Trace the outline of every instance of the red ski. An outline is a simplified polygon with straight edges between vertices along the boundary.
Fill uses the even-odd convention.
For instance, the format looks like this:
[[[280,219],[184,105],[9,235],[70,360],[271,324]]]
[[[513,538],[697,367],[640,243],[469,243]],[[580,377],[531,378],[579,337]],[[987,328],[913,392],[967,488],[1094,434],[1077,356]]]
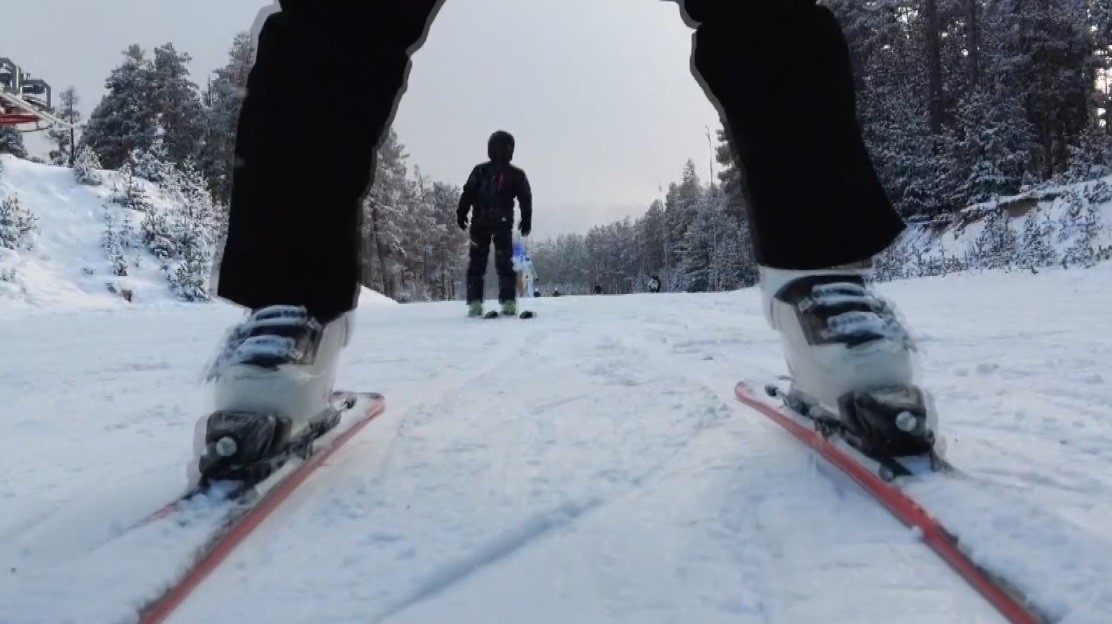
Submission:
[[[219,502],[231,505],[222,525],[196,553],[195,559],[181,578],[168,588],[164,593],[141,610],[138,624],[155,624],[164,622],[220,563],[279,507],[283,501],[331,456],[370,422],[386,410],[385,398],[377,393],[336,392],[336,397],[353,397],[348,411],[354,410],[354,417],[343,418],[336,428],[314,441],[311,453],[302,461],[291,459],[283,469],[260,483],[248,488],[238,488],[233,485],[230,491],[221,493],[216,497]],[[198,496],[198,492],[190,492],[176,501],[151,514],[136,526],[140,526],[173,516],[184,502]]]
[[[768,403],[752,387],[741,381],[734,389],[738,400],[762,414],[785,429],[850,478],[905,525],[916,528],[921,532],[923,541],[985,598],[1012,624],[1043,624],[1049,621],[1023,596],[1006,581],[973,562],[960,546],[957,537],[943,526],[924,509],[896,486],[881,476],[883,467],[840,441],[836,435],[824,436],[811,420],[784,407]],[[954,473],[953,469],[946,464],[946,473]]]

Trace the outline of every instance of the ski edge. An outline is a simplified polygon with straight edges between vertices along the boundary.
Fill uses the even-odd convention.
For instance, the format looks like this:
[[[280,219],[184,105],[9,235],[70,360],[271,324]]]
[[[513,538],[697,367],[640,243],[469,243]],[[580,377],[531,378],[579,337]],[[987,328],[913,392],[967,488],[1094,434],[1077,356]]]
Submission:
[[[277,483],[240,515],[231,519],[211,541],[202,547],[203,551],[190,564],[183,575],[159,596],[139,610],[138,624],[160,624],[166,621],[205,579],[313,473],[369,423],[382,414],[387,407],[384,395],[372,392],[336,392],[369,400],[367,407],[352,424],[329,440],[306,460],[281,478]]]
[[[1013,624],[1047,624],[1053,620],[1041,612],[1031,600],[1007,580],[977,564],[962,549],[956,536],[948,530],[924,508],[902,491],[885,483],[883,479],[816,431],[803,425],[787,415],[779,408],[762,401],[756,391],[745,382],[739,382],[735,387],[735,396],[742,403],[772,420],[841,471],[905,525],[919,530],[925,543],[1003,616]]]

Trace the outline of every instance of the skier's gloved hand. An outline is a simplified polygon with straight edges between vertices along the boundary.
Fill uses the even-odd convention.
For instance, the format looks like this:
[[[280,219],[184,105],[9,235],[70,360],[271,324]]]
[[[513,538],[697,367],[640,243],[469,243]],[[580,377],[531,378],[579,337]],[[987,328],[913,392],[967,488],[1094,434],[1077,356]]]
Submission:
[[[519,224],[519,229],[523,237],[529,236],[531,229],[531,222],[524,220]]]
[[[457,213],[457,223],[461,230],[466,230],[468,223],[468,217],[466,213]]]

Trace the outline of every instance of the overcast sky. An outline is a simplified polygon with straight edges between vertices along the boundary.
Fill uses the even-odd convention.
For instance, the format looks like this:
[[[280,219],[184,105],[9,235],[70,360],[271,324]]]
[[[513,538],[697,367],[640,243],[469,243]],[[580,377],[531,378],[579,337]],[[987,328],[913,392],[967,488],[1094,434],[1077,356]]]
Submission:
[[[447,0],[415,62],[394,126],[415,163],[430,177],[461,185],[474,164],[485,159],[485,139],[495,128],[510,130],[518,140],[515,162],[529,174],[535,193],[534,231],[542,237],[564,231],[585,231],[587,227],[627,215],[639,215],[670,181],[678,180],[683,163],[691,157],[704,177],[710,167],[705,127],[717,128],[718,117],[689,72],[690,30],[684,24],[675,3],[656,0]],[[203,84],[209,71],[223,64],[234,33],[249,29],[266,0],[33,0],[5,6],[5,26],[0,52],[59,90],[71,85],[77,88],[86,117],[100,97],[105,79],[129,44],[138,43],[147,50],[168,41],[192,56],[193,81]],[[337,92],[325,92],[320,105],[332,120],[359,113],[352,103],[335,100]]]

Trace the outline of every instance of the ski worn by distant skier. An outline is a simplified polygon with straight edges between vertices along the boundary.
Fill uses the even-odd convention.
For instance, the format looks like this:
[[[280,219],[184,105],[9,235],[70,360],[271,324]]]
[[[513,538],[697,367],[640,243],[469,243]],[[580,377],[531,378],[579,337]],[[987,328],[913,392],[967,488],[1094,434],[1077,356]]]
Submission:
[[[515,315],[503,314],[496,310],[490,310],[482,317],[485,319],[509,318]],[[534,311],[525,310],[515,316],[520,319],[530,319],[535,318],[536,315]]]

